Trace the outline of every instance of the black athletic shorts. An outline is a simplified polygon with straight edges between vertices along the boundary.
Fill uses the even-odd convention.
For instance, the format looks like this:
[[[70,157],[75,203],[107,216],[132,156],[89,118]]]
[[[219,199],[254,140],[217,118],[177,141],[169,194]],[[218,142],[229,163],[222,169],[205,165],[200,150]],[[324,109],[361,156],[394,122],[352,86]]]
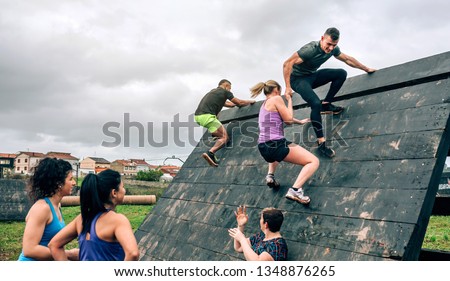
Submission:
[[[258,148],[262,156],[267,162],[271,163],[276,161],[279,162],[283,161],[283,160],[289,153],[289,149],[288,145],[292,143],[293,142],[287,141],[284,137],[283,139],[277,140],[273,140],[263,143],[258,144]]]

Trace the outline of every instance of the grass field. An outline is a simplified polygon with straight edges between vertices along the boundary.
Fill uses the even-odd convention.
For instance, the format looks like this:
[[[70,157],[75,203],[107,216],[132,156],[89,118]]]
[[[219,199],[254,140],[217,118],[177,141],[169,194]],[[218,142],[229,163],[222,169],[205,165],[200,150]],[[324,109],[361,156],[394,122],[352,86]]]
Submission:
[[[423,248],[445,251],[450,251],[450,216],[432,216],[429,223],[422,247]]]

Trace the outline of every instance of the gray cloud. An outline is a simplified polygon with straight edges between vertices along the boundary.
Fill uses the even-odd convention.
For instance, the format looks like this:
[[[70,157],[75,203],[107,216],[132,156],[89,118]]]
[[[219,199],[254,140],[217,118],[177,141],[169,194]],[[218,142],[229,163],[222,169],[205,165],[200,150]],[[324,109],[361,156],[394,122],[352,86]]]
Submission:
[[[136,157],[150,159],[159,159],[176,154],[187,156],[193,147],[188,145],[180,148],[171,142],[166,148],[138,147],[135,134],[131,147],[104,148],[100,144],[106,139],[101,129],[106,122],[123,122],[124,114],[129,113],[133,121],[154,124],[156,134],[160,134],[163,122],[172,122],[177,113],[182,121],[193,113],[201,97],[225,77],[232,81],[234,94],[241,98],[249,98],[249,88],[258,82],[273,79],[282,82],[282,62],[306,42],[319,39],[325,29],[330,26],[337,26],[341,31],[340,49],[372,67],[383,68],[450,50],[450,42],[444,39],[450,24],[446,18],[450,5],[445,1],[433,1],[433,5],[422,1],[321,1],[319,6],[317,1],[260,0],[254,1],[183,1],[179,0],[159,1],[134,1],[126,4],[122,1],[0,1],[0,124],[1,152],[13,152],[25,150],[45,152],[59,150],[70,152],[80,158],[95,154],[108,159]],[[349,68],[336,60],[329,60],[328,66],[345,68],[351,76],[362,74],[359,70]],[[200,139],[203,129],[197,127],[196,138]]]

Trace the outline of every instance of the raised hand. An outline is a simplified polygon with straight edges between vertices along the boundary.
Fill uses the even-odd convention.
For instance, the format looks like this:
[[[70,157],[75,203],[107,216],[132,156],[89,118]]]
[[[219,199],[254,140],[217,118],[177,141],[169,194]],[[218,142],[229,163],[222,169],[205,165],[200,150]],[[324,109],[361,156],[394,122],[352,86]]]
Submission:
[[[237,228],[231,228],[233,229],[229,229],[228,232],[230,236],[238,241],[242,244],[245,240],[246,238],[244,234]]]
[[[292,88],[288,87],[285,89],[285,91],[284,95],[287,96],[288,96],[292,97],[293,93],[293,92]]]
[[[234,212],[235,214],[238,226],[244,226],[247,224],[248,220],[248,215],[246,212],[246,206],[239,206],[235,212]]]
[[[294,123],[302,125],[306,124],[312,121],[311,120],[310,118],[301,119],[299,120],[294,118]]]

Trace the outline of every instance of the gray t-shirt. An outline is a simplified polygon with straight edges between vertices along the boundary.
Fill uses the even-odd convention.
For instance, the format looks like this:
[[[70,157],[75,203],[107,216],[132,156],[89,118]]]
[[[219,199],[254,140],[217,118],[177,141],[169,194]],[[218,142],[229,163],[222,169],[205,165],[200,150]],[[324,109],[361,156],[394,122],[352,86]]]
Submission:
[[[218,88],[213,89],[203,97],[198,106],[197,110],[195,111],[195,115],[212,114],[217,116],[224,106],[226,101],[235,98],[231,92],[224,89],[220,87],[216,87]]]
[[[296,76],[309,75],[315,73],[320,66],[324,63],[332,56],[338,57],[341,53],[340,48],[337,46],[328,54],[323,51],[320,47],[320,41],[313,41],[300,48],[297,52],[299,56],[303,61],[301,64],[294,64],[292,72],[292,75]]]

